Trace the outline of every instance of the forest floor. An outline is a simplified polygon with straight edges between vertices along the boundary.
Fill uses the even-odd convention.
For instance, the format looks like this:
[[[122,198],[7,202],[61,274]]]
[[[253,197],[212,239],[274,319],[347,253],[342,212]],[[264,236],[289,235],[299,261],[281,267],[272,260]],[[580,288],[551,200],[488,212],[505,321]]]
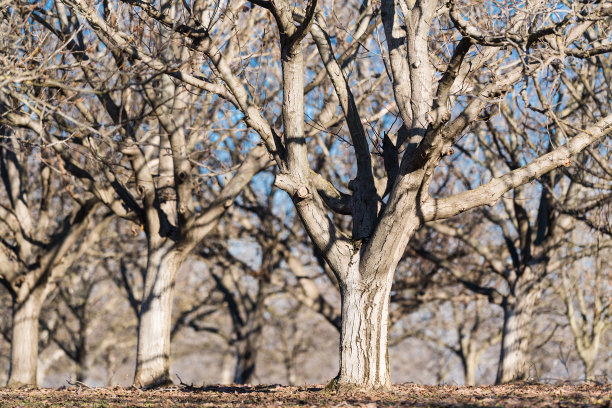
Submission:
[[[425,386],[413,384],[395,385],[391,392],[342,394],[326,391],[319,386],[294,387],[273,385],[243,386],[174,387],[145,391],[132,388],[104,388],[68,387],[57,389],[34,388],[13,390],[0,387],[0,408],[28,407],[90,407],[95,408],[118,407],[235,407],[284,406],[293,407],[509,407],[612,407],[612,385],[562,385],[518,384],[499,386],[466,387],[462,386]]]

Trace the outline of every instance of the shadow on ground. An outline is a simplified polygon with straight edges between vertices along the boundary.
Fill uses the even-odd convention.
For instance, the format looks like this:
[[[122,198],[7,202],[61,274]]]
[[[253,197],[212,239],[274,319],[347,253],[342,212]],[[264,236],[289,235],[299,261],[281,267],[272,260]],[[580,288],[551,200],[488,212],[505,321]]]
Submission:
[[[393,391],[343,394],[325,391],[319,386],[292,387],[275,385],[242,386],[238,385],[224,386],[207,385],[202,387],[178,386],[145,391],[133,388],[89,388],[84,386],[66,387],[59,389],[28,388],[15,390],[0,388],[0,408],[59,407],[205,407],[250,407],[273,406],[313,407],[522,407],[612,407],[612,385],[595,385],[591,384],[569,385],[516,384],[501,386],[463,387],[455,386],[427,386],[412,384],[395,385]]]

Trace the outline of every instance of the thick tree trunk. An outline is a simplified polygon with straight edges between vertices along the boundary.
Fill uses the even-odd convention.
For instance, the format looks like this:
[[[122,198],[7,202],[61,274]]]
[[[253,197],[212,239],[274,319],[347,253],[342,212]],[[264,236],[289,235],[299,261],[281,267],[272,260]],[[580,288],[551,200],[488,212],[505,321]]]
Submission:
[[[138,387],[152,387],[171,383],[169,371],[171,317],[175,279],[182,260],[180,253],[169,245],[156,249],[149,249],[148,259],[139,319],[136,369],[134,381],[134,385]]]
[[[390,389],[391,385],[388,354],[388,327],[389,307],[391,282],[379,281],[368,283],[358,279],[354,279],[341,284],[342,310],[342,327],[340,345],[340,370],[337,385],[339,389],[356,387],[370,389]]]
[[[500,384],[528,379],[529,365],[527,360],[527,356],[529,347],[530,329],[533,307],[536,300],[536,293],[530,294],[524,294],[513,299],[508,299],[503,306],[504,310],[503,318],[504,318],[501,344],[500,357],[496,379],[496,383]]]
[[[23,301],[17,300],[13,300],[12,322],[11,355],[9,379],[7,386],[14,388],[27,385],[33,386],[37,385],[38,341],[38,325],[42,302],[42,295],[35,292],[30,294]]]

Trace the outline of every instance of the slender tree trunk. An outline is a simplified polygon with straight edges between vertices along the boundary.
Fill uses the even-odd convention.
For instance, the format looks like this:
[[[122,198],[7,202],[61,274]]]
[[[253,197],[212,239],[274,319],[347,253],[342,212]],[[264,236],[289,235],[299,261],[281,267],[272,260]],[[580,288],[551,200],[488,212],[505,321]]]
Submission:
[[[496,384],[501,384],[516,381],[524,380],[528,378],[529,368],[527,357],[529,347],[530,327],[533,309],[536,299],[536,293],[527,293],[513,298],[509,298],[503,306],[504,311],[503,316],[504,320],[503,325],[500,356],[496,380]]]
[[[476,384],[476,373],[478,366],[478,353],[470,352],[465,356],[461,358],[464,374],[464,385],[469,385],[471,386]]]
[[[342,327],[340,345],[340,370],[337,384],[339,389],[355,387],[370,389],[389,389],[391,385],[388,354],[388,337],[389,309],[391,282],[380,280],[368,283],[358,278],[354,278],[342,283],[341,288]]]
[[[177,272],[182,262],[182,255],[168,243],[160,248],[149,249],[143,295],[140,311],[138,330],[137,357],[134,385],[138,387],[152,387],[171,383],[169,372],[171,317],[175,280]]]
[[[288,356],[284,357],[284,362],[286,373],[287,383],[291,386],[296,385],[297,381],[297,376],[295,364],[295,359],[294,352],[290,351]]]
[[[75,377],[77,381],[81,382],[85,381],[87,370],[87,353],[86,346],[85,342],[81,342],[77,356]]]
[[[594,377],[595,365],[600,345],[601,333],[604,331],[600,331],[596,333],[589,346],[578,351],[578,355],[582,362],[584,367],[584,371],[585,381],[592,380]]]
[[[249,318],[248,325],[240,330],[241,335],[245,338],[238,344],[237,361],[235,370],[234,381],[237,384],[245,384],[250,383],[255,372],[259,340],[261,335],[264,322],[264,316],[263,316],[265,296],[265,284],[261,281],[257,298],[254,310]]]
[[[41,293],[33,292],[26,295],[24,300],[14,299],[13,303],[10,372],[7,386],[13,388],[28,385],[34,386],[37,385],[38,342],[38,325],[43,297]]]
[[[255,372],[257,353],[257,348],[255,344],[256,341],[249,336],[238,348],[237,353],[236,364],[234,376],[234,384],[249,384]]]
[[[234,361],[234,357],[230,348],[224,352],[222,363],[221,375],[221,379],[220,384],[226,385],[231,384],[232,378],[232,368]]]
[[[594,360],[589,360],[591,361],[583,361],[584,367],[585,382],[586,381],[590,380],[593,378],[594,370]]]

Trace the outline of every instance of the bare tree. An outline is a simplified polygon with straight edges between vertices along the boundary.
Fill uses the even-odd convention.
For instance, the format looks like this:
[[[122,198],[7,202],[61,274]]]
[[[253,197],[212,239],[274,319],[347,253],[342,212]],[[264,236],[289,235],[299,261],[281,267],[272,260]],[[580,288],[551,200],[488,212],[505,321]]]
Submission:
[[[144,231],[147,238],[147,265],[139,314],[138,355],[134,382],[141,387],[169,383],[168,362],[170,347],[171,309],[175,277],[183,260],[215,225],[240,191],[259,170],[268,166],[270,161],[264,148],[255,146],[248,141],[248,134],[240,131],[231,116],[217,122],[231,131],[208,127],[222,112],[223,106],[209,93],[176,80],[162,67],[181,66],[193,56],[176,42],[177,34],[169,30],[150,31],[132,15],[125,14],[113,4],[103,3],[102,14],[106,20],[132,34],[134,43],[150,45],[155,68],[147,68],[127,50],[119,47],[111,37],[84,30],[77,14],[57,0],[49,9],[19,1],[11,11],[22,16],[30,15],[32,25],[54,41],[58,48],[54,52],[68,65],[47,67],[41,82],[27,89],[14,88],[15,98],[41,112],[36,119],[31,115],[22,116],[19,125],[28,127],[38,133],[43,145],[51,147],[63,162],[62,167],[118,216],[128,220]],[[243,144],[246,149],[233,151],[224,163],[214,153]],[[162,1],[161,7],[171,15],[177,12],[177,6]],[[203,138],[204,129],[221,136],[216,142]],[[98,18],[103,25],[108,23],[87,6],[87,18]],[[54,96],[48,101],[40,97],[40,89]],[[224,180],[214,176],[233,172],[233,177]],[[77,3],[66,2],[71,7],[80,7]]]
[[[442,352],[449,351],[460,360],[465,385],[477,385],[476,377],[482,355],[501,340],[501,330],[494,326],[497,322],[493,317],[488,309],[484,298],[467,294],[461,294],[461,289],[454,289],[459,293],[451,297],[448,302],[432,302],[423,308],[424,312],[428,314],[428,323],[419,327],[413,327],[394,337],[391,344],[396,344],[409,337],[414,337],[430,343],[440,348],[440,358],[447,358]],[[463,292],[467,291],[463,287]]]
[[[606,332],[612,325],[612,311],[610,287],[611,278],[610,274],[611,266],[607,261],[609,258],[610,246],[603,246],[599,239],[595,244],[599,249],[594,255],[563,266],[560,270],[560,282],[557,286],[557,291],[565,306],[565,313],[574,341],[576,351],[584,367],[584,380],[594,380],[598,356]]]
[[[304,11],[284,1],[256,1],[252,2],[270,13],[277,26],[280,39],[280,63],[282,70],[282,139],[247,91],[248,86],[232,66],[231,58],[238,43],[210,30],[198,29],[197,21],[186,19],[179,25],[166,13],[152,6],[142,8],[142,13],[159,24],[184,35],[187,45],[206,56],[226,88],[215,91],[239,109],[249,127],[257,132],[279,168],[275,183],[289,194],[314,245],[335,273],[342,292],[342,328],[338,385],[347,387],[388,388],[390,383],[387,349],[389,298],[395,269],[415,231],[425,222],[445,219],[479,206],[495,203],[504,193],[531,181],[571,160],[572,156],[606,136],[611,129],[612,116],[597,116],[585,129],[577,126],[567,134],[567,141],[522,163],[519,167],[502,172],[475,188],[446,197],[431,197],[429,188],[436,169],[443,158],[477,118],[491,106],[506,105],[523,80],[529,88],[551,59],[565,64],[609,52],[609,47],[596,43],[606,38],[608,20],[612,10],[608,3],[578,3],[569,8],[562,3],[526,2],[526,13],[502,13],[498,20],[487,14],[488,2],[459,3],[452,1],[446,6],[432,0],[409,2],[382,1],[380,10],[386,41],[386,51],[396,106],[403,123],[398,135],[390,133],[381,144],[386,164],[386,183],[376,183],[372,168],[373,157],[370,143],[351,89],[351,82],[334,55],[338,54],[329,38],[325,15],[314,0],[308,2]],[[343,193],[310,168],[305,133],[304,39],[310,31],[345,118],[354,152],[357,175],[349,186],[352,193]],[[83,0],[66,1],[86,18],[90,26],[151,66],[156,64],[146,54],[141,55],[127,38],[90,11]],[[356,42],[365,27],[376,23],[374,5],[367,2],[359,10],[353,24],[345,24]],[[343,235],[329,217],[330,212],[352,216],[352,236]],[[240,16],[257,13],[233,3],[224,7],[223,15]],[[594,26],[602,26],[602,37],[590,38],[583,35]],[[438,38],[449,45],[442,49],[433,45]],[[212,81],[201,86],[210,89],[216,85]],[[228,40],[229,46],[219,47]]]
[[[93,254],[90,250],[86,255],[87,263],[82,261],[74,265],[71,271],[62,280],[55,294],[51,308],[42,314],[40,321],[42,327],[48,332],[51,339],[75,365],[74,380],[84,382],[87,376],[90,354],[103,339],[92,339],[91,334],[94,315],[99,313],[103,300],[108,294],[100,290],[100,284],[109,279],[107,274],[101,272],[101,262],[92,262]]]
[[[563,167],[540,178],[540,184],[536,186],[520,186],[514,190],[512,198],[504,196],[496,207],[478,210],[482,217],[481,225],[458,220],[451,223],[434,223],[430,226],[437,231],[459,240],[478,256],[471,258],[472,266],[466,269],[452,262],[441,253],[432,259],[450,271],[469,288],[487,297],[504,310],[504,323],[497,379],[499,383],[528,378],[531,326],[535,306],[549,284],[545,277],[573,258],[563,255],[563,249],[576,247],[568,234],[577,226],[576,220],[580,220],[589,226],[594,226],[592,214],[610,199],[609,185],[605,181],[607,176],[604,157],[607,153],[607,142],[591,147],[588,152],[565,163]],[[528,156],[537,157],[538,139],[533,137],[544,129],[548,132],[547,151],[554,150],[572,131],[570,120],[586,127],[594,118],[608,114],[610,106],[597,102],[609,93],[608,87],[603,84],[594,87],[584,82],[573,84],[568,77],[595,78],[598,72],[608,72],[600,68],[605,55],[569,70],[550,69],[543,73],[552,83],[562,82],[567,86],[550,89],[544,82],[536,83],[532,89],[523,88],[520,98],[511,101],[514,106],[525,104],[535,114],[528,117],[511,110],[507,105],[499,107],[499,116],[495,117],[489,112],[474,125],[474,133],[460,142],[457,146],[479,172],[468,174],[450,166],[445,173],[447,177],[437,183],[453,188],[453,181],[471,188],[480,183],[482,170],[497,178],[505,171],[517,170]],[[557,101],[553,108],[548,107],[543,111],[529,101],[538,100],[543,107],[551,99]],[[587,256],[593,250],[587,250],[578,257]]]
[[[70,19],[37,10],[34,14],[52,27],[62,23],[62,42],[69,45],[74,32],[73,59],[80,62],[88,89],[94,89],[105,112],[97,122],[75,103],[79,119],[95,130],[110,117],[122,143],[73,135],[71,142],[100,150],[104,142],[115,149],[98,174],[80,178],[87,183],[96,180],[96,191],[108,191],[112,200],[97,196],[120,215],[142,226],[149,240],[149,260],[140,326],[162,309],[168,317],[172,283],[172,271],[214,223],[243,184],[237,181],[215,190],[209,210],[195,218],[189,164],[183,147],[200,138],[180,137],[189,104],[180,96],[191,92],[208,96],[208,112],[217,100],[257,135],[277,166],[275,185],[288,193],[317,254],[327,263],[341,292],[340,368],[335,384],[340,388],[389,388],[391,384],[388,357],[389,303],[396,269],[414,235],[425,223],[444,220],[480,206],[507,202],[506,193],[514,189],[521,254],[517,276],[542,276],[531,269],[528,221],[519,208],[524,185],[561,166],[571,166],[574,155],[604,139],[612,129],[612,117],[606,109],[594,110],[587,120],[577,107],[578,100],[556,99],[559,89],[572,93],[562,76],[572,79],[583,74],[580,68],[609,53],[611,5],[607,2],[524,1],[516,4],[488,1],[388,0],[338,5],[310,0],[296,7],[285,0],[259,0],[187,4],[151,3],[129,0],[116,4],[105,2],[99,14],[88,0],[61,0],[55,8],[69,7]],[[505,143],[504,131],[480,127],[479,122],[499,110],[511,119],[522,118],[518,131],[532,150],[507,165],[497,156],[499,167],[467,186],[436,192],[437,175],[458,161],[446,161],[465,133],[484,131],[484,141]],[[167,380],[167,326],[141,331],[136,384],[145,385]],[[81,55],[94,54],[78,36],[96,34],[109,73],[122,72],[116,89],[96,77]],[[524,287],[511,296],[516,302],[510,311],[529,309],[536,298]],[[503,361],[516,361],[521,368],[522,341],[514,337]],[[531,123],[552,123],[560,133],[547,145],[547,132],[530,127]],[[529,313],[509,312],[506,327],[523,326]],[[590,68],[586,83],[605,83],[607,72]],[[237,143],[262,162],[268,159],[253,143]],[[127,89],[138,89],[137,104],[125,104]],[[513,369],[504,369],[499,381],[522,377]],[[336,151],[340,166],[317,152],[326,150]],[[159,130],[159,142],[147,139],[143,128]],[[131,178],[118,175],[117,167],[131,169]],[[249,176],[262,166],[242,164]],[[152,33],[166,33],[155,41],[143,41]],[[467,173],[475,167],[468,163],[455,170]],[[132,123],[141,117],[146,126],[137,129]],[[154,153],[147,157],[145,145],[151,143]],[[476,158],[484,156],[487,146],[480,146]],[[206,120],[218,123],[220,115],[212,114]],[[154,77],[160,93],[149,87]],[[88,30],[82,30],[79,18],[87,22]],[[72,174],[83,176],[83,165]],[[161,187],[177,194],[162,195]],[[156,346],[148,347],[148,339],[155,339]],[[277,31],[266,29],[272,20]],[[350,223],[350,234],[342,227]],[[170,116],[175,123],[163,123]],[[316,161],[326,164],[322,171]]]
[[[18,138],[14,134],[5,136],[0,146],[0,169],[6,199],[1,205],[4,235],[0,251],[2,270],[0,281],[12,296],[11,364],[8,386],[36,385],[38,350],[38,324],[41,308],[45,299],[68,269],[83,253],[87,248],[98,240],[105,223],[101,222],[90,230],[92,217],[99,205],[96,199],[73,199],[62,184],[58,184],[46,163],[30,163],[32,150],[20,148]],[[84,237],[86,231],[90,232]]]

